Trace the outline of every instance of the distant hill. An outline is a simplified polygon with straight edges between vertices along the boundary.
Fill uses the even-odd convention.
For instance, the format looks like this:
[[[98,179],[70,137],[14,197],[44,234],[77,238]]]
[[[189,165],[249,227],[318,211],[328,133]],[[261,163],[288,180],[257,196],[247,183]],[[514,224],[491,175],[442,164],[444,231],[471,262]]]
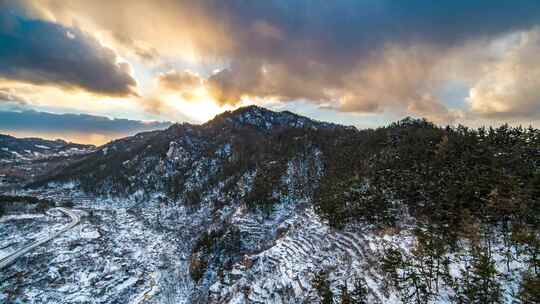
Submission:
[[[67,156],[75,154],[85,154],[95,149],[96,147],[92,145],[80,144],[67,142],[61,139],[55,140],[47,140],[39,138],[17,138],[12,136],[0,134],[0,159],[7,160],[13,160],[36,159],[57,156]]]
[[[12,136],[0,134],[0,190],[18,187],[34,180],[36,177],[45,175],[52,170],[62,168],[68,165],[74,160],[94,151],[96,147],[92,145],[80,144],[67,142],[63,140],[48,140],[37,138],[17,138]]]

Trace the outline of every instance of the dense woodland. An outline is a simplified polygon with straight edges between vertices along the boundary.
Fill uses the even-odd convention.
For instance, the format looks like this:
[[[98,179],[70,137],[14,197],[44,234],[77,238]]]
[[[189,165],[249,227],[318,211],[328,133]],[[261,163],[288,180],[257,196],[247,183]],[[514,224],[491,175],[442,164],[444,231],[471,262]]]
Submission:
[[[368,223],[377,228],[398,231],[404,228],[412,228],[417,238],[417,246],[408,257],[394,248],[389,248],[384,259],[383,267],[399,289],[404,291],[403,300],[408,303],[426,303],[438,293],[440,284],[453,287],[456,303],[498,303],[503,301],[501,288],[496,280],[499,275],[494,264],[494,248],[503,249],[508,268],[513,261],[525,256],[530,270],[523,274],[520,297],[524,303],[540,303],[540,132],[534,128],[508,127],[471,129],[463,126],[440,128],[424,120],[406,119],[384,128],[368,131],[342,142],[339,149],[335,144],[326,153],[326,173],[315,197],[318,212],[338,229],[355,222]],[[464,244],[468,250],[467,270],[458,281],[450,279],[448,267],[452,257]]]

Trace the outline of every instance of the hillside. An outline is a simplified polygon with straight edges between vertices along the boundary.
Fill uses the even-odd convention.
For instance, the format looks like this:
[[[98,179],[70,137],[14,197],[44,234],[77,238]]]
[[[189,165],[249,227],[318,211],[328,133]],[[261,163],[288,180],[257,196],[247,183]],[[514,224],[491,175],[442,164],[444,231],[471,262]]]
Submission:
[[[91,294],[97,302],[105,303],[112,298],[130,301],[151,283],[147,273],[153,273],[150,303],[535,303],[539,301],[540,267],[540,173],[540,134],[539,130],[508,127],[473,129],[462,127],[439,127],[424,120],[406,119],[376,130],[364,130],[316,121],[288,112],[275,112],[252,106],[221,114],[203,125],[177,124],[165,130],[144,133],[112,142],[30,185],[36,191],[49,191],[49,196],[73,196],[77,207],[97,210],[86,225],[102,231],[118,231],[108,237],[104,248],[83,249],[61,265],[74,270],[86,249],[106,260],[121,260],[136,284],[123,291],[111,287],[102,292],[86,287],[83,291]],[[104,269],[90,268],[77,269],[98,278],[111,275]],[[37,280],[34,288],[47,290],[48,283]],[[95,198],[90,200],[76,201],[81,196]],[[40,300],[51,300],[45,292]]]
[[[61,140],[46,140],[38,138],[17,138],[12,136],[0,134],[0,190],[5,190],[19,187],[24,184],[34,181],[36,177],[44,175],[54,170],[59,170],[69,164],[73,161],[95,150],[95,146],[71,143]]]
[[[85,145],[73,143],[69,143],[60,139],[56,140],[46,140],[38,138],[17,138],[12,136],[0,134],[0,160],[4,162],[44,158],[59,156],[66,156],[74,154],[84,154],[96,147],[92,145]]]

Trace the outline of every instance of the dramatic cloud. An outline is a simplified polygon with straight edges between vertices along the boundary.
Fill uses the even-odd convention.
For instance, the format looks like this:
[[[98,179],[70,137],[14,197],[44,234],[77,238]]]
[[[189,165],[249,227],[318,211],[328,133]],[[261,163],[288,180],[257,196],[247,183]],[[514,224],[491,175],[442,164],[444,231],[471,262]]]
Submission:
[[[218,45],[220,49],[226,47],[229,35],[224,27],[219,27],[220,20],[211,20],[207,10],[209,7],[204,2],[193,1],[157,0],[159,1],[145,0],[137,1],[125,0],[107,1],[103,0],[89,1],[23,0],[26,8],[42,19],[54,20],[68,26],[79,26],[94,32],[99,32],[102,39],[107,40],[108,45],[114,45],[116,49],[123,49],[144,57],[150,53],[172,57],[180,55],[185,59],[194,60],[203,60],[202,50]]]
[[[26,105],[28,103],[27,99],[21,96],[18,96],[17,93],[10,89],[2,88],[0,88],[0,103],[5,102],[9,102],[18,104],[22,105]]]
[[[79,141],[102,144],[109,140],[134,134],[140,132],[158,129],[164,129],[172,124],[168,122],[144,122],[135,120],[119,119],[110,119],[105,117],[81,114],[56,114],[33,111],[14,112],[0,111],[0,133],[19,134],[38,134],[49,138],[59,137],[75,141]],[[82,136],[86,133],[87,137]]]
[[[121,54],[134,54],[142,63],[173,63],[174,71],[162,74],[163,70],[154,69],[148,79],[158,79],[158,87],[163,95],[176,94],[185,100],[204,102],[209,98],[221,106],[235,106],[248,100],[304,101],[320,107],[350,113],[392,113],[425,116],[438,122],[455,122],[465,117],[488,117],[539,116],[537,95],[540,85],[536,80],[536,49],[533,33],[540,24],[540,2],[536,0],[468,0],[438,1],[350,0],[246,1],[118,0],[114,1],[98,0],[25,0],[23,6],[42,22],[71,29],[82,28],[99,36],[101,41]],[[451,84],[459,83],[469,95],[467,102],[450,103],[441,92]],[[162,112],[164,98],[153,90],[151,96],[144,96],[147,111]],[[528,42],[522,39],[498,44],[502,37],[528,35]],[[70,31],[76,37],[84,37],[84,33]],[[187,68],[198,73],[185,72]]]
[[[158,81],[159,87],[164,90],[169,91],[175,92],[181,95],[184,99],[189,100],[193,99],[193,91],[199,89],[203,84],[203,79],[196,74],[187,70],[185,71],[174,71],[174,70],[158,75]]]
[[[135,81],[130,74],[130,69],[128,63],[118,63],[115,53],[110,49],[104,47],[94,38],[88,34],[76,28],[71,28],[45,21],[28,19],[11,13],[9,6],[0,4],[0,78],[45,85],[83,89],[93,93],[115,96],[123,96],[134,94]]]
[[[515,45],[504,52],[500,61],[484,66],[482,73],[484,74],[470,91],[468,99],[473,111],[487,117],[510,118],[540,118],[540,28],[520,34]]]

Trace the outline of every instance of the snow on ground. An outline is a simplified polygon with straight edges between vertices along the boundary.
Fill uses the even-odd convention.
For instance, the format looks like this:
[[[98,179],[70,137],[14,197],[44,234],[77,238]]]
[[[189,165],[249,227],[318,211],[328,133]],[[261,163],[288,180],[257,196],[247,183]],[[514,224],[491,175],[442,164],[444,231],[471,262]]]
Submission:
[[[405,229],[398,234],[387,234],[359,226],[337,231],[330,228],[318,217],[310,206],[298,198],[284,198],[271,216],[263,216],[259,213],[248,212],[238,206],[223,207],[221,219],[229,219],[228,225],[238,226],[244,245],[253,249],[229,270],[219,273],[209,273],[200,283],[195,283],[188,274],[193,243],[211,223],[210,209],[204,201],[199,209],[190,209],[178,202],[163,202],[155,197],[143,201],[89,198],[74,192],[67,196],[75,202],[75,207],[83,216],[79,225],[23,257],[0,273],[0,303],[115,303],[188,303],[207,294],[210,298],[204,303],[287,303],[318,302],[317,294],[312,283],[315,274],[322,270],[329,271],[329,282],[338,302],[342,286],[352,287],[355,278],[361,277],[368,289],[368,303],[401,303],[398,292],[387,284],[385,275],[379,267],[384,248],[391,246],[408,254],[416,241],[411,232]],[[66,217],[56,217],[50,214],[38,216],[25,214],[0,221],[0,234],[7,237],[0,238],[0,255],[5,255],[17,248],[49,232],[62,227],[70,220]],[[497,267],[503,274],[515,276],[515,284],[505,286],[507,296],[518,289],[520,271],[524,266],[518,261],[512,263],[508,272],[502,254],[496,254]],[[464,265],[456,256],[450,266],[452,276],[458,277]],[[451,292],[444,289],[434,303],[448,303]]]
[[[162,290],[171,287],[167,292],[170,299],[182,300],[186,295],[179,292],[170,283],[177,281],[177,277],[187,275],[187,267],[184,267],[185,273],[175,273],[170,269],[182,269],[178,258],[186,254],[178,250],[180,241],[174,232],[158,231],[152,227],[156,208],[144,208],[143,213],[138,213],[123,207],[97,203],[95,207],[86,209],[88,216],[82,219],[80,225],[23,257],[0,273],[0,299],[7,299],[7,302],[36,303],[110,303],[114,301],[121,303],[131,303],[143,293],[148,303],[152,303],[157,285]],[[26,244],[39,235],[51,222],[47,216],[47,221],[38,222],[39,218],[30,220],[25,218],[24,223],[12,224],[16,221],[8,221],[0,225],[0,233],[10,237],[0,239],[0,244],[6,252],[12,247]],[[165,278],[170,282],[154,282],[159,278]]]
[[[0,235],[2,236],[0,239],[0,258],[2,258],[19,248],[39,238],[60,228],[61,224],[51,217],[46,216],[42,214],[19,214],[17,215],[6,215],[0,218]]]
[[[0,217],[0,223],[3,223],[16,220],[35,219],[41,218],[45,216],[42,214],[10,214],[12,215],[7,215]]]

